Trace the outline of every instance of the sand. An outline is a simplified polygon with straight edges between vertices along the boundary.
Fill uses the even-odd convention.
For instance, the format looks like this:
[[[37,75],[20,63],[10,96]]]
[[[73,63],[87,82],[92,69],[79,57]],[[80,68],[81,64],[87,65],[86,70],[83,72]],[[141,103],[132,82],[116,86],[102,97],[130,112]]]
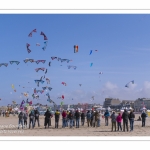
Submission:
[[[18,123],[18,118],[19,117],[10,115],[10,117],[6,117],[0,116],[0,136],[150,136],[150,116],[146,121],[146,125],[145,127],[141,127],[141,121],[135,121],[134,124],[134,131],[132,132],[123,132],[119,131],[115,132],[111,132],[111,120],[109,120],[109,125],[107,126],[105,126],[105,121],[102,117],[101,122],[101,126],[99,127],[87,127],[87,123],[86,122],[84,126],[80,126],[80,128],[72,127],[74,128],[65,127],[67,128],[62,128],[62,118],[60,118],[59,124],[59,128],[57,129],[55,129],[55,121],[53,117],[52,119],[52,123],[50,127],[50,128],[45,129],[44,126],[44,116],[40,116],[40,127],[37,126],[37,122],[34,129],[30,129],[28,128],[21,130],[23,129],[17,129]],[[136,114],[135,120],[137,120],[140,114]]]

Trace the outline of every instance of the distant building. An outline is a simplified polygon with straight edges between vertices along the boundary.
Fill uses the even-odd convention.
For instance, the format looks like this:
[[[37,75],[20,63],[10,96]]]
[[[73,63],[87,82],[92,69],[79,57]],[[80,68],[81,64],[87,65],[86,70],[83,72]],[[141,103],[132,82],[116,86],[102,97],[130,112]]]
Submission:
[[[135,99],[134,106],[135,111],[140,111],[141,107],[142,109],[144,105],[147,109],[150,109],[150,98],[138,98],[136,101]]]
[[[105,98],[105,100],[103,106],[105,108],[111,107],[110,108],[112,107],[110,106],[115,106],[120,105],[121,101],[119,99],[109,98]]]

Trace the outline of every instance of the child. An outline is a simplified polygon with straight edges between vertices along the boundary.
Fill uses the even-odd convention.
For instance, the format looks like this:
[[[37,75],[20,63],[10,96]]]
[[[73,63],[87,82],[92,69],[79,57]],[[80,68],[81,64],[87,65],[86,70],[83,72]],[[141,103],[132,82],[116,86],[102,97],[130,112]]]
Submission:
[[[116,131],[119,131],[119,126],[122,132],[122,130],[121,124],[122,118],[121,113],[119,113],[116,119],[117,120],[118,130]]]

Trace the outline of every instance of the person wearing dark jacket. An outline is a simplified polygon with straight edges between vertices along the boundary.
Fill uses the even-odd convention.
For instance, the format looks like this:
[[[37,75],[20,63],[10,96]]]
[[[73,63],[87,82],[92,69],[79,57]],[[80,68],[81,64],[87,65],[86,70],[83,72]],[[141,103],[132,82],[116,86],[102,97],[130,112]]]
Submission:
[[[91,128],[93,126],[93,122],[94,116],[95,115],[93,109],[91,112],[91,117],[90,124]]]
[[[23,128],[23,116],[24,116],[23,112],[20,112],[18,116],[19,120],[18,130],[21,123],[22,126],[22,130]]]
[[[50,119],[52,115],[51,114],[49,110],[47,108],[47,110],[44,115],[45,117],[45,122],[44,125],[46,130],[46,128],[47,124],[49,129],[50,124]]]
[[[33,110],[32,110],[29,115],[29,130],[32,122],[32,128],[34,128],[34,121],[35,115]]]
[[[133,131],[134,121],[135,115],[133,111],[134,110],[131,110],[129,115],[130,125],[130,131]]]
[[[144,110],[141,115],[142,121],[142,127],[146,126],[145,125],[147,115],[146,114]]]
[[[59,122],[60,112],[57,110],[56,109],[55,116],[55,128],[58,128],[59,124]]]
[[[82,126],[84,126],[85,118],[85,114],[82,110],[81,117],[81,122]]]
[[[35,110],[35,117],[34,128],[37,120],[38,124],[38,128],[39,126],[40,128],[39,117],[40,114],[38,110]]]
[[[76,128],[79,128],[79,124],[80,114],[78,111],[78,109],[75,113],[76,123]]]
[[[73,126],[73,117],[74,117],[72,112],[71,110],[68,116],[70,123],[70,128],[74,127]]]
[[[123,130],[125,133],[125,125],[128,132],[128,123],[129,115],[126,109],[125,109],[122,115],[123,123]]]

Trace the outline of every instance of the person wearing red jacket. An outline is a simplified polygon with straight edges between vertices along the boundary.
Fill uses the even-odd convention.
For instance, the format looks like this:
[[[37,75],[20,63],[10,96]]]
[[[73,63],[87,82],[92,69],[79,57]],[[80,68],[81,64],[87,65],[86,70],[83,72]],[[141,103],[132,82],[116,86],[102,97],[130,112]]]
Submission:
[[[122,117],[121,113],[119,113],[116,119],[117,121],[118,130],[116,131],[119,131],[119,126],[121,131],[122,131],[121,123],[122,119]]]
[[[62,114],[62,121],[63,125],[62,126],[63,128],[66,127],[66,123],[67,115],[66,111],[63,111]]]

